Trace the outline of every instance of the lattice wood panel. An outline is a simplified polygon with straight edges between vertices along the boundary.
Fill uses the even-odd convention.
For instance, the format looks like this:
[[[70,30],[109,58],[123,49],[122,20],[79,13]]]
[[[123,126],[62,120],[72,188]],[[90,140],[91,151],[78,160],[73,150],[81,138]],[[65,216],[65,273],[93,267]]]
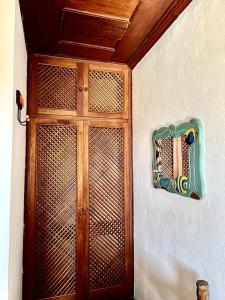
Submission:
[[[189,147],[191,146],[186,143],[184,137],[182,140],[182,155],[183,171],[183,176],[184,176],[188,177],[189,169]]]
[[[89,151],[90,159],[90,222],[89,242],[90,276],[90,289],[105,288],[124,284],[125,280],[125,224],[124,220],[125,216],[124,207],[124,134],[122,128],[100,128],[90,127],[90,147]]]
[[[38,108],[54,109],[75,110],[77,109],[77,98],[78,78],[78,74],[76,68],[56,66],[38,63],[38,79],[37,88]]]
[[[172,138],[170,138],[161,141],[161,156],[162,172],[162,176],[168,178],[173,178],[173,145]]]
[[[76,289],[76,211],[77,185],[77,129],[75,126],[63,125],[43,125],[39,124],[37,128],[37,168],[36,191],[36,240],[35,247],[36,251],[35,256],[35,299],[51,297],[75,293]]]
[[[119,113],[123,112],[124,108],[124,77],[123,73],[116,72],[100,71],[94,70],[90,70],[89,85],[89,111],[94,112],[108,112]]]

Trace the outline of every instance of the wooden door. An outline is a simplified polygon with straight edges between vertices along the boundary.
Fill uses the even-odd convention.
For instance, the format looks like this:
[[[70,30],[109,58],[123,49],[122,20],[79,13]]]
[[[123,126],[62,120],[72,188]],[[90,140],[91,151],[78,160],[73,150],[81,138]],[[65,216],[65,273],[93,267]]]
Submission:
[[[130,110],[129,106],[130,92],[130,69],[125,65],[119,65],[96,63],[86,62],[70,59],[37,55],[31,58],[30,64],[29,105],[28,109],[29,113],[50,114],[68,116],[76,116],[99,117],[110,118],[129,119],[129,114]]]
[[[106,300],[132,296],[132,217],[131,194],[131,186],[130,165],[131,161],[130,152],[130,134],[128,124],[122,121],[86,121],[84,127],[84,145],[85,159],[84,174],[86,187],[85,198],[86,205],[89,213],[87,220],[89,220],[88,229],[87,275],[88,279],[87,291],[89,296],[88,299],[95,300]]]
[[[82,201],[83,197],[82,176],[83,136],[82,132],[83,128],[81,122],[47,119],[32,119],[29,126],[28,147],[27,186],[25,230],[24,275],[24,299],[44,299],[48,298],[60,300],[78,300],[77,295],[80,288],[80,283],[83,280],[79,264],[82,259],[82,250],[84,246],[82,238]]]
[[[83,64],[71,59],[53,57],[36,55],[32,57],[30,62],[29,99],[29,105],[28,109],[29,113],[36,113],[60,115],[77,116],[82,115],[83,104],[82,101],[83,96],[82,92],[83,80]]]
[[[132,248],[131,141],[130,104],[129,69],[125,66],[86,62],[62,58],[35,55],[31,60],[29,86],[29,111],[31,122],[28,126],[26,198],[24,264],[24,300],[106,300],[127,298],[133,294]]]
[[[73,300],[84,299],[109,300],[132,295],[132,226],[130,150],[130,133],[128,123],[121,121],[71,121],[33,118],[31,122],[29,132],[27,180],[26,227],[24,295],[24,300],[42,299]]]
[[[128,66],[119,66],[107,64],[97,64],[91,63],[85,68],[84,79],[84,84],[87,91],[84,95],[84,115],[91,117],[120,118],[123,119],[129,119],[129,110],[130,88],[129,82],[130,72]]]

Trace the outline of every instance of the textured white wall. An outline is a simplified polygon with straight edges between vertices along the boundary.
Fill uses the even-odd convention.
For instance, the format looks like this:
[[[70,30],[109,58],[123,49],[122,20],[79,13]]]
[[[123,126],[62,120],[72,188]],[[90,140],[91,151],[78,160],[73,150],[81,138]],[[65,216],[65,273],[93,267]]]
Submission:
[[[12,144],[13,110],[13,100],[14,90],[13,86],[14,58],[14,37],[15,15],[15,0],[0,0],[0,21],[1,19],[0,34],[1,43],[0,50],[0,129],[0,192],[1,190],[0,199],[0,299],[4,300],[8,299],[8,269],[9,247],[9,225],[10,203],[11,179],[11,166]]]
[[[24,197],[25,162],[25,148],[26,128],[18,123],[17,118],[17,107],[15,97],[15,90],[20,90],[26,100],[27,69],[27,57],[20,11],[18,0],[16,2],[15,31],[14,65],[14,90],[13,113],[13,130],[12,165],[11,197],[10,220],[10,232],[9,265],[9,300],[18,300],[22,299],[22,266],[23,244],[23,229]],[[23,108],[22,118],[24,121],[25,117],[26,107]]]
[[[26,70],[27,58],[19,8],[18,0],[4,0],[0,2],[0,18],[1,22],[0,31],[1,42],[0,53],[0,101],[1,105],[0,110],[0,188],[1,192],[0,201],[0,294],[0,300],[21,300],[22,260],[23,217],[24,190],[25,146],[25,129],[18,125],[16,118],[15,90],[20,89],[26,97]]]
[[[225,161],[225,4],[225,0],[194,0],[191,4],[137,66],[133,72],[133,105],[134,181],[134,215],[135,237],[135,300],[196,300],[195,289],[195,280],[204,279],[210,282],[210,300],[225,300]],[[169,193],[163,190],[156,190],[152,187],[151,164],[151,138],[153,130],[173,123],[177,124],[188,120],[192,117],[197,117],[201,119],[204,127],[205,147],[205,170],[207,189],[207,195],[201,202]]]

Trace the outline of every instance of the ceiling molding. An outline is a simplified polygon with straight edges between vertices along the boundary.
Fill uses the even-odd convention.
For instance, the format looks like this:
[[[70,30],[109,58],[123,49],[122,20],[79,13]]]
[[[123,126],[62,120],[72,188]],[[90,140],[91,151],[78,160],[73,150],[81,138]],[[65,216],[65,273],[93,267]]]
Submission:
[[[138,63],[141,60],[160,38],[172,24],[183,11],[192,1],[193,0],[175,0],[165,13],[160,20],[150,32],[141,45],[135,52],[132,56],[127,63],[133,69]]]

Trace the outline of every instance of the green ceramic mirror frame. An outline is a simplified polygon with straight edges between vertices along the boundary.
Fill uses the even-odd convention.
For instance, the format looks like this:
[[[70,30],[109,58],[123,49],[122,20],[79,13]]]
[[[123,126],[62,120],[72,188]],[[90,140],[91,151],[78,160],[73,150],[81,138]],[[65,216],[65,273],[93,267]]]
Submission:
[[[187,123],[183,123],[177,126],[171,125],[168,127],[163,127],[153,132],[152,140],[153,144],[153,157],[152,161],[153,177],[153,184],[155,188],[161,188],[173,193],[176,193],[180,195],[197,199],[202,199],[205,194],[205,186],[203,170],[203,159],[204,155],[203,148],[203,130],[201,120],[194,118]]]

